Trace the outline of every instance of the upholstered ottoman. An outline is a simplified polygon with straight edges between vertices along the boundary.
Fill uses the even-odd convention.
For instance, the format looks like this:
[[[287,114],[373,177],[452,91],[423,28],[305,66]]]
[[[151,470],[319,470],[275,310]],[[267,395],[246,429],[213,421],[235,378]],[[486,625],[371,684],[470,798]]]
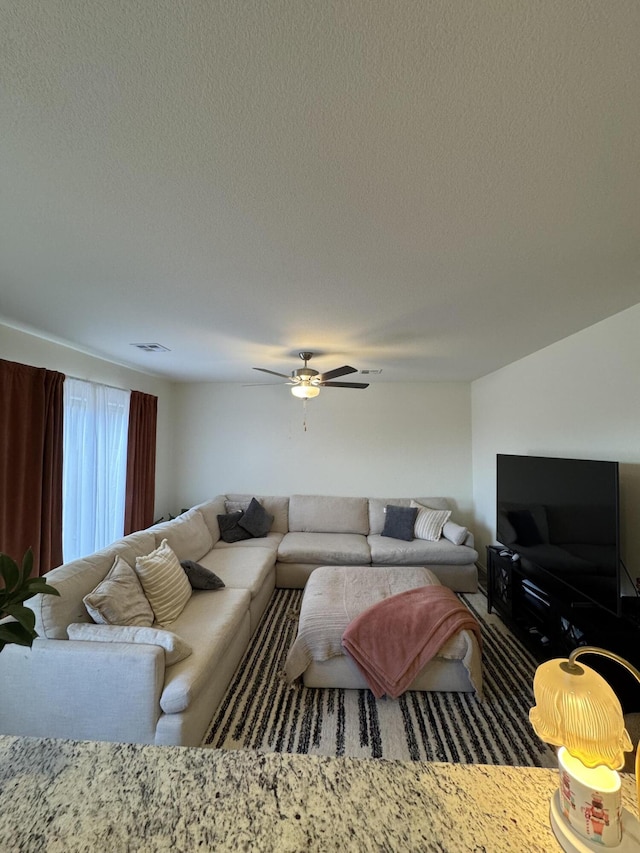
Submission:
[[[290,682],[301,676],[306,687],[365,689],[369,686],[354,661],[345,653],[341,642],[344,631],[353,619],[375,603],[403,591],[429,585],[441,585],[435,575],[425,567],[323,566],[312,572],[305,588],[300,613],[297,637],[288,654],[285,670],[286,677]],[[482,669],[481,652],[476,638],[470,630],[461,630],[444,644],[436,656],[429,661],[410,685],[409,690],[453,692],[475,692],[481,696],[482,684]]]

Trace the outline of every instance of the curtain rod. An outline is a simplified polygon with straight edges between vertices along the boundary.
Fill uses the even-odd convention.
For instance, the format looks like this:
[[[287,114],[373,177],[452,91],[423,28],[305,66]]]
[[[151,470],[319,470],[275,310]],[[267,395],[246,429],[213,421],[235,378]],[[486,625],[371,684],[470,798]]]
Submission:
[[[114,386],[106,383],[96,382],[95,381],[74,376],[68,374],[64,374],[66,378],[72,379],[78,381],[85,382],[114,390],[130,391],[135,389],[125,388],[118,386]]]
[[[146,395],[158,399],[156,395],[130,388],[124,388],[120,386],[115,386],[105,383],[96,382],[92,380],[82,378],[67,374],[62,374],[67,378],[83,382],[88,382],[88,383],[115,390],[127,391],[131,392],[135,391],[137,393]]]

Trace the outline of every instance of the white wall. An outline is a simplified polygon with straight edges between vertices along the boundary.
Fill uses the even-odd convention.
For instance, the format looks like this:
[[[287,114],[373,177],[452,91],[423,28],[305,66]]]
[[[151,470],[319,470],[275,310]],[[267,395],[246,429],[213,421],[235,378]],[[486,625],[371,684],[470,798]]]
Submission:
[[[158,395],[158,430],[156,518],[226,491],[242,491],[271,494],[312,493],[390,497],[408,495],[444,495],[457,502],[459,519],[473,528],[484,563],[484,546],[495,541],[495,453],[517,453],[615,460],[620,461],[623,556],[634,577],[640,570],[640,304],[472,383],[371,383],[368,390],[324,389],[318,398],[307,403],[307,432],[303,428],[303,404],[281,385],[247,387],[235,384],[203,383],[176,384],[93,357],[0,324],[0,357],[124,388],[131,388]]]
[[[294,493],[387,497],[444,495],[454,500],[458,508],[455,517],[468,524],[472,517],[470,408],[470,386],[466,383],[372,383],[367,390],[323,389],[317,398],[306,403],[307,431],[303,429],[304,403],[294,398],[286,385],[246,386],[218,383],[194,383],[177,386],[177,483],[179,502],[186,507],[220,493],[245,492],[288,495]]]
[[[629,309],[472,383],[473,487],[475,526],[481,562],[485,562],[484,546],[495,542],[495,457],[498,452],[607,460],[620,462],[622,556],[633,577],[640,576],[640,304]]]
[[[82,379],[126,389],[142,391],[158,397],[157,448],[156,475],[156,503],[155,518],[175,512],[175,498],[173,460],[174,456],[173,447],[174,387],[172,383],[83,353],[71,348],[4,325],[0,325],[0,358],[33,366],[53,370]]]

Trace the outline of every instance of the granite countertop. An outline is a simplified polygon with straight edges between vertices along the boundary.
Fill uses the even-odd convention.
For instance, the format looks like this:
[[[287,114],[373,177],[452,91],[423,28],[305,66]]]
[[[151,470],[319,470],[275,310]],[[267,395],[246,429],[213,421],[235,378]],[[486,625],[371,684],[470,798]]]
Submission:
[[[548,823],[549,800],[557,784],[557,772],[543,769],[333,758],[206,749],[21,738],[0,736],[0,850],[57,853],[88,851],[252,851],[430,851],[448,853],[456,851],[537,853],[559,849]],[[624,805],[635,813],[634,776],[624,776]]]

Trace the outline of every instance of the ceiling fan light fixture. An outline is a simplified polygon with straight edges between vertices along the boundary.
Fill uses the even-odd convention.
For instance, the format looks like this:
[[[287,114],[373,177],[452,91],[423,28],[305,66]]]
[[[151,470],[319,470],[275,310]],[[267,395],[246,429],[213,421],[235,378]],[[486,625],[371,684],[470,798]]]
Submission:
[[[323,373],[308,367],[308,362],[314,353],[304,351],[299,353],[300,358],[304,361],[304,367],[293,371],[288,375],[266,368],[255,367],[254,369],[285,380],[285,384],[290,385],[293,396],[304,400],[313,398],[318,396],[321,387],[339,387],[357,389],[364,389],[368,387],[368,383],[332,381],[346,375],[359,372],[353,366],[345,365]]]
[[[311,384],[307,381],[304,381],[291,387],[291,393],[296,397],[302,399],[310,399],[318,396],[320,392],[320,388]]]

